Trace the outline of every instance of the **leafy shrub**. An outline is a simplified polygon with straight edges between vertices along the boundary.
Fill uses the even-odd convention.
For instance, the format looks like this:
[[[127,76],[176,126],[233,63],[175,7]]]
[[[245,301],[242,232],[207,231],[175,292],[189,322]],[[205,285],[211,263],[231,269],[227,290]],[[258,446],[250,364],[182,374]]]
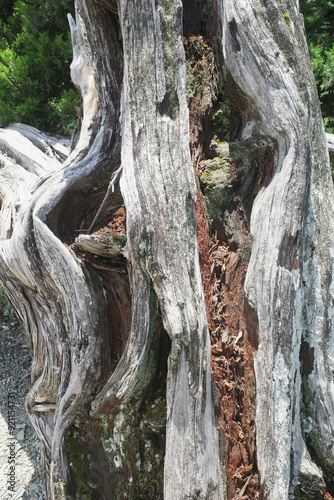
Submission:
[[[66,133],[66,131],[70,131],[72,133],[77,123],[79,114],[80,112],[81,96],[80,92],[76,89],[65,89],[62,93],[60,99],[55,99],[52,104],[58,115],[60,120],[59,123],[60,129],[60,133]]]
[[[309,48],[311,60],[316,82],[324,121],[327,132],[334,133],[334,2],[331,0],[300,0],[300,9],[304,16],[305,26]]]
[[[80,103],[80,95],[70,81],[70,64],[72,57],[72,48],[69,29],[66,16],[67,12],[73,12],[73,2],[69,0],[44,1],[40,0],[15,0],[13,7],[13,12],[9,17],[0,11],[0,122],[4,126],[14,122],[21,122],[29,124],[46,131],[70,134],[73,130],[78,117],[78,106],[73,103]]]

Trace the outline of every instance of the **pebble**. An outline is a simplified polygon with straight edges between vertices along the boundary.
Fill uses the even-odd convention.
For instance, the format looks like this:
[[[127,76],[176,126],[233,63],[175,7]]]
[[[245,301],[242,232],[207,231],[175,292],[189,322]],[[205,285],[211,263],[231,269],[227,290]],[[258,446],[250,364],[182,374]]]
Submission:
[[[26,395],[31,387],[30,380],[30,370],[31,362],[24,332],[17,321],[0,315],[0,499],[7,500],[46,500],[39,441],[26,413],[24,404]],[[8,427],[9,400],[7,395],[12,393],[14,395],[10,401],[15,420],[15,429],[12,436]],[[9,480],[11,472],[14,480],[14,492],[9,489],[11,485]],[[9,462],[13,457],[15,461]]]

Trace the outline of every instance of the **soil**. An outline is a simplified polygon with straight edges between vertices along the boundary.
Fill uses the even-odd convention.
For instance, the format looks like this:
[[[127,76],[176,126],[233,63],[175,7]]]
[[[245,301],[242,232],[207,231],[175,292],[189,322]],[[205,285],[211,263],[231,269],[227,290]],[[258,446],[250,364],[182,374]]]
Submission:
[[[0,446],[0,498],[4,500],[14,500],[19,499],[30,500],[41,500],[46,499],[39,441],[30,423],[24,406],[25,398],[31,386],[30,379],[31,364],[28,347],[24,333],[15,317],[0,316]]]

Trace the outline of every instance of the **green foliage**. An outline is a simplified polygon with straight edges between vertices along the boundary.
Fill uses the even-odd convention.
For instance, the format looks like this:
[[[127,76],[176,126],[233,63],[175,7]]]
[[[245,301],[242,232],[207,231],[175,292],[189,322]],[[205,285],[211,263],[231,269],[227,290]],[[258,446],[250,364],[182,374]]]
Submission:
[[[231,114],[231,106],[230,99],[227,97],[225,89],[225,83],[222,75],[219,75],[218,86],[218,98],[215,104],[212,116],[212,126],[216,136],[219,141],[229,140],[231,124],[233,122]]]
[[[77,123],[80,112],[80,92],[76,89],[64,89],[61,95],[60,99],[56,99],[51,102],[55,109],[57,113],[59,124],[58,129],[66,134],[66,132],[72,133]]]
[[[0,18],[5,21],[11,16],[13,12],[14,4],[13,0],[0,0]]]
[[[305,20],[305,25],[312,64],[319,95],[325,126],[328,132],[334,132],[334,4],[333,0],[300,0],[300,8]]]
[[[80,104],[80,96],[71,83],[69,68],[72,56],[72,50],[69,30],[66,14],[73,11],[73,2],[69,0],[44,1],[40,0],[16,0],[13,4],[12,14],[8,16],[9,10],[1,8],[0,13],[0,124],[5,125],[18,121],[32,125],[43,130],[68,134],[74,129]]]
[[[5,295],[3,288],[0,285],[0,315],[9,317],[10,318],[14,318],[15,316],[15,314]]]

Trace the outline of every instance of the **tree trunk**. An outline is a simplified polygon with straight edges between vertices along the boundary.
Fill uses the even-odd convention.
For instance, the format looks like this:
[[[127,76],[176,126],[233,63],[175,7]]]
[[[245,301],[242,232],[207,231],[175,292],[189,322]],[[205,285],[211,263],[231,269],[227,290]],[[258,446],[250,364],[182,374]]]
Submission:
[[[269,185],[260,191],[253,204],[251,218],[252,250],[245,286],[248,302],[257,315],[259,346],[255,362],[256,388],[256,423],[257,455],[263,498],[287,498],[289,493],[310,497],[312,491],[323,484],[320,471],[310,457],[309,451],[332,483],[333,473],[333,358],[330,351],[333,341],[333,276],[333,186],[331,182],[326,141],[304,34],[303,21],[296,2],[287,2],[284,10],[274,2],[250,2],[245,17],[242,1],[226,1],[220,11],[223,26],[225,58],[226,64],[236,82],[252,103],[244,114],[242,138],[257,130],[277,141],[278,153],[277,167]]]
[[[21,124],[0,131],[1,171],[0,277],[7,295],[25,327],[32,351],[32,388],[27,397],[26,409],[42,443],[48,498],[131,499],[229,499],[246,496],[252,499],[329,498],[334,492],[333,324],[333,191],[326,140],[304,34],[303,21],[296,1],[224,0],[183,0],[134,1],[76,0],[76,20],[70,19],[73,44],[72,79],[82,92],[82,118],[67,158],[60,140]]]

